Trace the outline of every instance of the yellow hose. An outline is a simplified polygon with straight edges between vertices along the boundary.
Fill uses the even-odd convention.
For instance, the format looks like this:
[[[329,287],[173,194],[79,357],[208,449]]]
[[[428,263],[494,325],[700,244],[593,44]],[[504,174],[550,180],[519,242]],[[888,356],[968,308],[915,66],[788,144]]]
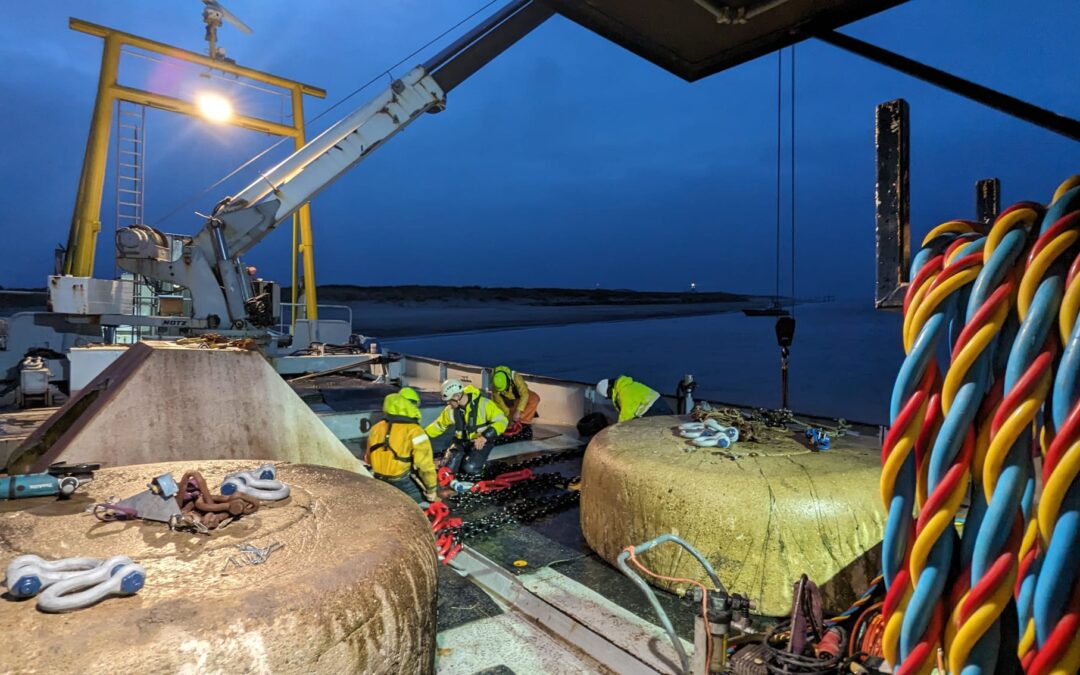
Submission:
[[[1059,312],[1059,325],[1062,344],[1067,344],[1072,332],[1077,318],[1080,313],[1080,274],[1067,286]]]
[[[929,556],[934,545],[947,528],[951,526],[954,518],[967,493],[967,489],[970,478],[970,472],[965,471],[964,475],[941,508],[927,521],[922,530],[916,536],[910,556],[909,569],[913,583],[917,584]]]
[[[918,423],[924,416],[925,404],[920,408],[920,412],[900,437],[893,449],[888,455],[883,465],[880,486],[882,501],[886,511],[890,508],[891,500],[894,491],[895,483],[901,467],[914,446],[919,431]]]
[[[1054,193],[1050,204],[1052,204],[1060,199],[1067,191],[1080,184],[1080,174],[1077,174],[1070,177],[1060,184]]]
[[[986,500],[990,501],[1006,457],[1020,434],[1026,432],[1028,427],[1045,400],[1051,383],[1048,371],[1041,377],[1038,385],[1031,395],[1019,404],[1009,415],[991,440],[983,468],[983,487]]]
[[[1034,618],[1028,620],[1028,623],[1018,643],[1017,651],[1018,657],[1022,659],[1025,655],[1035,647],[1036,634]]]
[[[1016,579],[1016,565],[1012,565],[1010,570],[1003,583],[999,584],[987,601],[980,605],[958,629],[948,656],[950,673],[960,673],[972,649],[1002,612],[1011,600],[1013,587]]]
[[[921,303],[915,311],[913,320],[905,332],[904,339],[905,351],[910,351],[919,332],[939,305],[950,295],[975,279],[981,269],[981,264],[963,270],[953,275],[930,291],[925,301]]]
[[[1062,504],[1067,492],[1080,472],[1080,438],[1063,453],[1056,467],[1046,481],[1038,505],[1038,527],[1044,546],[1048,544],[1051,538]]]
[[[903,322],[902,335],[907,335],[914,317],[915,312],[921,304],[933,283],[941,273],[940,272],[930,276],[913,292],[909,305],[903,316]]]
[[[950,233],[965,234],[970,233],[974,231],[970,223],[959,220],[951,220],[943,223],[933,228],[923,239],[922,246],[925,247],[934,239],[939,236]]]
[[[894,612],[890,615],[886,621],[882,635],[882,650],[887,662],[891,664],[899,664],[899,642],[904,616],[912,594],[912,586],[909,582],[901,600]]]
[[[1038,253],[1028,266],[1022,278],[1017,300],[1019,313],[1021,320],[1025,318],[1038,287],[1050,266],[1057,258],[1074,244],[1080,237],[1080,233],[1074,230],[1068,230],[1058,235],[1044,248]]]
[[[1001,329],[1008,315],[1010,307],[1008,302],[1002,302],[998,308],[985,324],[981,327],[955,356],[947,372],[944,380],[941,400],[943,413],[948,414],[956,395],[963,383],[963,379],[975,361],[979,357]]]
[[[1055,668],[1050,671],[1051,675],[1074,675],[1080,671],[1080,639],[1074,639],[1060,661]]]
[[[1026,207],[1017,209],[1006,214],[997,220],[988,234],[984,248],[984,260],[988,260],[1006,234],[1013,229],[1015,225],[1026,220],[1025,226],[1030,226],[1039,218],[1038,214],[1034,209]]]

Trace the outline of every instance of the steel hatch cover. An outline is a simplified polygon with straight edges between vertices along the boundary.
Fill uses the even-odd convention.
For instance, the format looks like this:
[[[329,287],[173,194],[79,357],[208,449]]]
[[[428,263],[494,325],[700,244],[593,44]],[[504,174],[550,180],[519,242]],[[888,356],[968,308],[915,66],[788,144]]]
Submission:
[[[562,15],[682,78],[694,81],[787,46],[816,33],[837,28],[900,4],[906,0],[544,0]],[[747,18],[744,23],[719,23],[715,14],[703,5],[711,7],[718,13],[729,12],[736,17],[742,11]]]

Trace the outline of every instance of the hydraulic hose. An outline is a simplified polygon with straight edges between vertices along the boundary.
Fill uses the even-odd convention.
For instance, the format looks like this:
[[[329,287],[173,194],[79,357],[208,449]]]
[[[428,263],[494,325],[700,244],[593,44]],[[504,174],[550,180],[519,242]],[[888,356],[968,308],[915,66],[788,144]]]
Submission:
[[[909,556],[909,571],[913,587],[901,625],[900,662],[902,672],[918,672],[926,669],[941,643],[944,610],[941,599],[946,587],[954,546],[954,536],[950,528],[967,490],[975,438],[970,428],[984,387],[986,359],[979,358],[972,368],[946,373],[953,376],[941,396],[932,396],[931,401],[944,416],[930,448],[921,448],[917,456],[918,480],[926,485],[920,492],[927,495],[920,508]],[[983,268],[984,237],[970,238],[971,233],[961,233],[945,252],[945,265],[920,303],[909,306],[913,318],[908,325],[909,330],[919,330],[933,311],[943,313],[952,326],[962,321],[962,303]],[[977,348],[994,337],[983,332],[981,340],[972,344]],[[932,409],[925,421],[935,420],[940,412]],[[953,355],[966,354],[962,349],[953,348]],[[962,388],[955,381],[957,373],[964,382]],[[930,436],[919,435],[927,443]]]
[[[912,281],[904,301],[904,343],[906,355],[893,389],[890,414],[892,425],[882,447],[881,497],[888,514],[883,545],[883,573],[888,590],[883,610],[885,626],[882,642],[883,650],[890,663],[900,664],[914,646],[904,635],[926,632],[919,624],[928,617],[922,613],[913,619],[906,618],[915,584],[909,563],[914,535],[913,513],[921,497],[917,442],[924,437],[922,432],[928,417],[933,418],[931,405],[938,406],[934,397],[939,377],[934,355],[947,331],[951,314],[956,306],[957,274],[962,281],[969,276],[969,260],[953,265],[954,244],[966,245],[975,225],[961,221],[950,221],[932,230],[924,240],[922,248],[914,258],[911,273]]]
[[[1080,554],[1080,431],[1080,393],[1077,389],[1077,371],[1080,366],[1080,335],[1078,313],[1080,255],[1077,251],[1077,242],[1080,238],[1080,177],[1074,177],[1059,186],[1045,220],[1042,235],[1030,257],[1029,268],[1042,273],[1048,281],[1055,278],[1063,287],[1054,335],[1060,341],[1061,356],[1053,383],[1052,403],[1046,416],[1056,433],[1045,449],[1043,472],[1044,487],[1037,509],[1039,554],[1037,558],[1031,617],[1025,628],[1020,654],[1030,673],[1073,672],[1080,670],[1080,583],[1076,562]],[[1041,283],[1027,301],[1034,306],[1039,302]]]
[[[882,651],[897,673],[929,673],[940,649],[947,655],[948,672],[976,675],[991,673],[999,662],[999,645],[1017,643],[1019,656],[1028,673],[1074,673],[1080,666],[1080,574],[1075,563],[1080,553],[1080,175],[1059,186],[1049,208],[1025,201],[1005,210],[990,227],[954,220],[933,228],[914,257],[904,307],[902,334],[906,356],[894,385],[890,407],[891,426],[883,442],[881,492],[888,515],[883,545],[883,574],[888,591],[882,605]],[[1001,615],[1015,599],[1020,635],[1002,635]],[[1041,493],[1036,489],[1034,451],[1044,456]],[[971,501],[960,533],[957,515],[968,494]]]
[[[712,566],[693,546],[674,534],[664,534],[639,545],[629,547],[620,553],[617,559],[617,567],[642,590],[659,619],[673,646],[679,657],[683,673],[690,673],[689,658],[666,613],[652,589],[626,562],[637,554],[645,552],[662,543],[670,542],[680,545],[702,565],[714,586],[714,591],[726,593],[725,588]],[[703,596],[703,607],[706,600]]]

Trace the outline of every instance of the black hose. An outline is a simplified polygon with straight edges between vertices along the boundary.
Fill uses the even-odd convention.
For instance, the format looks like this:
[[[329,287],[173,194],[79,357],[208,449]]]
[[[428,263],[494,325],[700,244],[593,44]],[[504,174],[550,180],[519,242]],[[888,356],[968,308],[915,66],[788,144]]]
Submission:
[[[793,654],[775,645],[789,642],[789,638],[785,638],[780,635],[789,631],[790,622],[785,621],[773,628],[763,643],[768,656],[766,668],[769,673],[788,675],[827,675],[841,671],[846,659],[847,631],[839,625],[834,625],[829,629],[840,631],[837,656],[822,658],[813,655]]]

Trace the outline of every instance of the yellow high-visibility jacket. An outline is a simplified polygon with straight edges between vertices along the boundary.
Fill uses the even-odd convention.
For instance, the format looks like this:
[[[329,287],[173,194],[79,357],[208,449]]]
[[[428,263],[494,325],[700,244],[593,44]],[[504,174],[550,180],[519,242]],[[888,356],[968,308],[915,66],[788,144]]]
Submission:
[[[506,376],[508,384],[506,389],[500,391],[492,387],[492,400],[503,412],[509,415],[515,410],[523,413],[528,404],[529,392],[527,384],[521,375],[504,366],[498,366],[493,373],[502,373]]]
[[[619,376],[611,386],[611,399],[615,408],[619,412],[618,421],[621,422],[640,417],[646,413],[659,397],[659,393],[627,376]]]
[[[426,490],[434,490],[437,485],[437,476],[433,458],[433,450],[428,436],[419,424],[420,412],[415,404],[397,394],[391,394],[385,398],[383,410],[387,417],[373,425],[369,433],[365,461],[380,478],[397,479],[407,475],[416,470]]]
[[[460,440],[472,440],[482,435],[490,441],[502,434],[510,423],[505,413],[491,400],[483,397],[475,386],[468,385],[464,389],[464,393],[468,400],[465,406],[455,410],[448,405],[434,422],[428,425],[425,430],[428,436],[432,438],[438,437],[448,429],[453,428],[455,437]]]

